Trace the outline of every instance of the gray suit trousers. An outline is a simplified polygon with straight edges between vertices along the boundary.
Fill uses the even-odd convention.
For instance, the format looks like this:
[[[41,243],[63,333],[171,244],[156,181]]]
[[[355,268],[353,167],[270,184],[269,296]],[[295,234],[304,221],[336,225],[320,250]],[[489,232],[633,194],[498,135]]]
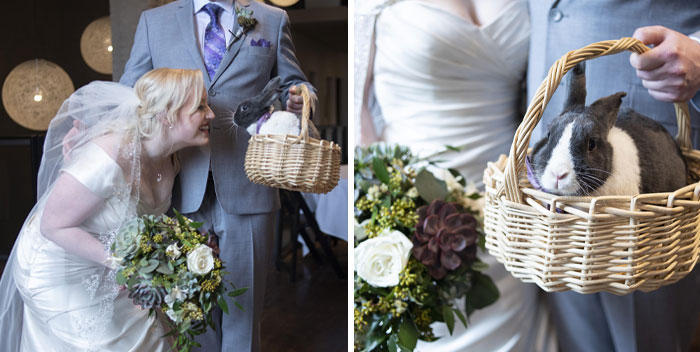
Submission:
[[[689,350],[690,343],[695,335],[699,320],[697,302],[700,296],[700,270],[695,270],[686,277],[673,285],[663,287],[648,293],[637,291],[624,297],[607,293],[583,294],[572,292],[553,293],[548,295],[560,345],[562,351],[573,352],[638,351],[642,352],[675,351],[684,352]]]
[[[228,273],[224,279],[234,284],[237,288],[248,287],[248,291],[236,298],[246,310],[241,312],[229,299],[229,314],[224,314],[217,308],[213,318],[217,326],[216,331],[209,329],[205,334],[198,336],[196,340],[203,346],[193,351],[260,351],[260,322],[264,303],[266,279],[270,258],[276,212],[257,214],[229,214],[220,205],[215,194],[213,181],[209,178],[204,199],[200,208],[197,212],[183,215],[204,223],[204,229],[217,235],[219,240],[220,256]],[[252,253],[247,252],[248,248],[252,249]],[[222,336],[221,331],[227,331]]]

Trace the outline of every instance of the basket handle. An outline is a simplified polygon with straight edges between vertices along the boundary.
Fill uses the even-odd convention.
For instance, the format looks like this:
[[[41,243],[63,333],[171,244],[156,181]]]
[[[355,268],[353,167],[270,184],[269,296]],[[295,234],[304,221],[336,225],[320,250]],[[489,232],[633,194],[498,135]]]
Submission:
[[[301,130],[299,135],[305,142],[308,138],[308,128],[311,111],[310,94],[307,86],[303,84],[297,85],[301,91],[301,95],[303,100],[302,114],[301,121]]]
[[[547,76],[540,86],[532,99],[522,122],[516,131],[505,170],[505,178],[502,188],[497,190],[499,195],[505,194],[507,200],[518,203],[522,203],[522,194],[520,188],[518,175],[525,169],[525,162],[531,135],[535,127],[539,122],[548,103],[565,74],[579,62],[603,56],[615,54],[627,50],[640,54],[651,50],[639,40],[630,37],[626,37],[618,40],[611,40],[594,43],[577,50],[569,51],[551,66]],[[682,150],[687,150],[691,148],[690,135],[690,121],[687,103],[674,103],[678,126],[678,134],[676,138]]]

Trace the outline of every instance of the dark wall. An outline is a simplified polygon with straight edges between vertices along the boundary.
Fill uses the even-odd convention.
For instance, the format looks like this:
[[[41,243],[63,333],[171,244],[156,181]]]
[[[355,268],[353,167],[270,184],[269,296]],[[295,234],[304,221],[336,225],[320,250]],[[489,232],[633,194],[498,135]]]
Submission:
[[[109,15],[109,0],[72,0],[68,3],[63,1],[35,0],[33,1],[4,1],[0,15],[0,81],[3,82],[11,70],[21,63],[38,57],[55,63],[63,68],[69,75],[76,89],[94,80],[111,80],[111,75],[104,75],[91,70],[80,55],[80,39],[83,31],[88,24],[98,18]],[[15,123],[0,104],[0,137],[28,136],[38,132],[26,129]],[[3,153],[0,149],[0,158],[3,158]]]
[[[76,89],[94,80],[111,80],[111,75],[100,74],[89,68],[82,58],[80,50],[80,38],[85,27],[95,19],[109,15],[109,0],[76,0],[66,1],[31,0],[29,1],[4,1],[0,14],[0,83],[3,83],[10,71],[19,64],[25,61],[40,58],[53,62],[62,67],[69,75]],[[4,255],[8,254],[25,218],[35,203],[35,171],[32,164],[32,145],[40,149],[40,138],[29,139],[28,136],[44,133],[26,129],[14,122],[0,103],[0,265]]]

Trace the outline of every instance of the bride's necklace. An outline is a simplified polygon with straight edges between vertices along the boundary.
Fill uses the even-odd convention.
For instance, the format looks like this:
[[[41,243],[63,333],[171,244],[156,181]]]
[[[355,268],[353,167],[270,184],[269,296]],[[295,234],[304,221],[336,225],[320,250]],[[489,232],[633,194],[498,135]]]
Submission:
[[[163,178],[162,174],[163,164],[167,157],[163,158],[163,160],[162,158],[156,167],[156,163],[153,163],[154,168],[155,166],[156,178],[156,182],[159,183],[161,182]],[[153,159],[150,160],[153,162]]]

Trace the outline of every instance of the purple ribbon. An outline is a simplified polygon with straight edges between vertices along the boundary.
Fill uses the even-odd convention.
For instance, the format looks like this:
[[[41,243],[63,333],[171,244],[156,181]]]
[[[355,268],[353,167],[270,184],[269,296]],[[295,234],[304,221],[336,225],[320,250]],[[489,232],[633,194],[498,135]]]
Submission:
[[[264,114],[257,120],[256,127],[256,134],[258,134],[263,123],[265,123],[271,116],[271,111],[270,113],[269,111]]]
[[[534,188],[539,191],[543,191],[543,188],[535,176],[535,173],[532,167],[529,156],[526,156],[525,165],[526,163],[527,173],[527,177],[529,181]]]

